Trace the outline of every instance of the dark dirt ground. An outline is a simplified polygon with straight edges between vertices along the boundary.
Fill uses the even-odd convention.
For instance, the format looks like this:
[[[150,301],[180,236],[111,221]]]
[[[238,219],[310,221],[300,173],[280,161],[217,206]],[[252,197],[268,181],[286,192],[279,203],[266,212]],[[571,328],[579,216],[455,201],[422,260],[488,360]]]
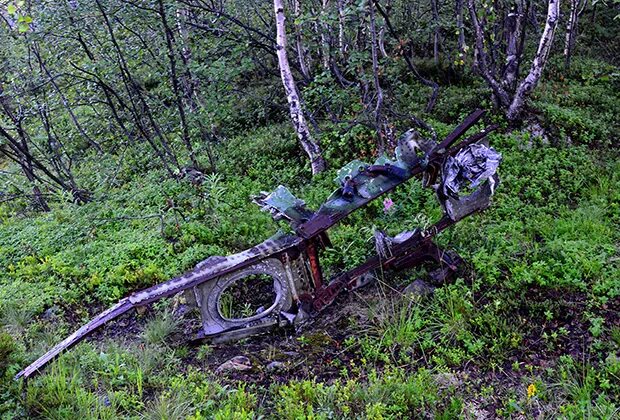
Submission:
[[[181,319],[180,332],[172,337],[169,347],[187,346],[189,350],[183,361],[186,365],[213,372],[223,363],[236,356],[244,355],[252,361],[252,369],[245,371],[232,371],[217,377],[225,382],[243,382],[268,386],[274,383],[284,383],[294,379],[307,379],[314,378],[319,381],[330,382],[341,375],[341,369],[359,356],[355,348],[347,348],[344,342],[347,338],[362,331],[368,320],[369,302],[377,299],[378,293],[385,293],[375,284],[339,297],[318,316],[309,320],[296,331],[293,327],[282,327],[233,342],[217,343],[193,339],[200,326],[198,319],[187,315]],[[117,340],[128,344],[141,342],[141,334],[146,323],[154,316],[155,312],[151,307],[142,314],[132,311],[93,333],[87,340],[102,343]],[[197,357],[200,347],[207,345],[211,348],[205,360]],[[267,369],[267,365],[273,362],[283,363],[275,369]],[[77,328],[79,323],[68,321]]]
[[[371,309],[383,301],[402,298],[402,293],[390,286],[374,283],[354,292],[340,295],[333,304],[296,331],[292,327],[280,328],[234,342],[216,344],[193,340],[193,333],[199,329],[199,319],[184,316],[180,326],[182,332],[176,333],[168,344],[170,348],[187,346],[187,354],[182,360],[186,367],[191,366],[214,376],[222,384],[236,385],[243,383],[266,389],[275,384],[283,384],[296,379],[311,379],[328,384],[341,377],[345,371],[348,378],[364,381],[365,369],[349,369],[360,364],[361,354],[355,344],[347,346],[345,342],[349,337],[372,333]],[[586,293],[560,294],[552,290],[531,288],[525,294],[522,302],[529,302],[512,315],[520,319],[523,339],[519,348],[513,350],[501,366],[490,369],[474,359],[448,373],[437,374],[439,387],[457,389],[471,395],[479,395],[491,386],[494,391],[487,399],[473,398],[468,402],[468,412],[478,417],[492,416],[500,406],[502,399],[498,397],[517,390],[524,392],[523,381],[525,376],[543,375],[546,368],[554,367],[560,355],[569,354],[578,361],[586,358],[593,340],[585,314],[588,310]],[[132,311],[94,333],[88,340],[101,343],[113,340],[129,345],[140,343],[145,324],[156,314],[151,306],[140,312]],[[606,325],[620,326],[620,302],[610,302],[590,312],[605,319]],[[216,368],[235,356],[246,356],[251,362],[251,369],[240,371],[234,370],[215,374]],[[539,303],[541,307],[552,307],[557,314],[552,321],[545,321],[540,314],[532,310],[532,302]],[[544,333],[550,334],[562,327],[569,333],[557,337],[552,347],[543,337]],[[402,367],[412,372],[425,365],[425,358],[421,354],[416,363]],[[68,311],[65,320],[77,329],[79,317]],[[516,371],[511,367],[516,363],[528,367],[527,371]],[[206,357],[198,356],[204,345],[210,346]],[[383,367],[380,361],[373,366],[380,371]],[[167,306],[175,306],[171,300]],[[275,361],[276,367],[270,366]]]

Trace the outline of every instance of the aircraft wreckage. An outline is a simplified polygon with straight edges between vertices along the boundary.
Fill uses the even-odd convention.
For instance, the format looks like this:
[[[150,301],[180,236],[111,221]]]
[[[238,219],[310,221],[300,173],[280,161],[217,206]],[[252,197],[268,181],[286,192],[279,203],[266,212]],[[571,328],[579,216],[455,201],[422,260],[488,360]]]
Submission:
[[[463,218],[488,206],[499,179],[496,172],[502,156],[485,143],[486,133],[498,128],[494,124],[454,145],[484,115],[484,111],[476,110],[440,143],[421,138],[415,130],[409,130],[399,139],[394,160],[382,156],[371,165],[355,160],[339,170],[336,180],[339,187],[315,213],[281,185],[274,192],[256,197],[254,201],[277,220],[288,220],[295,234],[279,233],[248,250],[229,256],[212,256],[201,262],[191,271],[165,282],[134,293],[98,315],[16,375],[16,379],[30,377],[65,350],[82,340],[96,329],[135,308],[184,292],[189,301],[198,307],[202,320],[202,329],[197,336],[218,341],[237,339],[278,326],[294,325],[318,313],[333,301],[342,291],[351,291],[372,281],[375,270],[411,268],[424,262],[434,263],[439,267],[429,274],[433,283],[441,283],[455,272],[461,260],[456,254],[446,252],[433,243],[433,237]],[[418,175],[422,178],[423,186],[434,188],[443,210],[443,217],[432,226],[403,232],[392,238],[379,231],[375,232],[376,254],[359,266],[325,280],[319,262],[319,252],[331,245],[326,231],[352,212]],[[272,304],[244,317],[227,316],[222,309],[221,301],[226,291],[247,276],[267,276],[273,280]]]

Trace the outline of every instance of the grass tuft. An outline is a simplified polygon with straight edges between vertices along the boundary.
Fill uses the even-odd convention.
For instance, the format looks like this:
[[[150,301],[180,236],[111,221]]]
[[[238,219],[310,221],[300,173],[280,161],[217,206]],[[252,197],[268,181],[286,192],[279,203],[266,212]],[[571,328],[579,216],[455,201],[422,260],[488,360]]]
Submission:
[[[169,312],[165,312],[157,316],[147,323],[142,334],[142,338],[147,344],[158,345],[166,344],[174,333],[179,325],[178,321],[174,318],[173,314]]]

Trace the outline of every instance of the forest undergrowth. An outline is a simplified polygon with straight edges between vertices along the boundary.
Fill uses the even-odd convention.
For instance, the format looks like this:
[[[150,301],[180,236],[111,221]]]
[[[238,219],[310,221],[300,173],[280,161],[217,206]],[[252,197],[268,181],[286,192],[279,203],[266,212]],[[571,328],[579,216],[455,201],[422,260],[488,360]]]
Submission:
[[[617,148],[620,108],[618,69],[600,62],[583,59],[574,61],[571,73],[560,80],[561,65],[555,65],[534,95],[529,119],[519,128],[510,130],[504,122],[500,131],[489,136],[490,144],[502,154],[501,181],[490,209],[463,220],[440,236],[440,244],[459,253],[466,262],[457,279],[425,296],[402,295],[398,290],[426,273],[422,270],[384,274],[378,283],[339,299],[324,314],[298,331],[284,330],[232,344],[190,343],[191,323],[178,314],[179,298],[157,302],[152,308],[126,316],[68,352],[27,383],[11,380],[17,372],[90,318],[130,292],[166,280],[209,256],[238,252],[267,238],[279,227],[248,198],[283,183],[315,209],[335,187],[335,170],[352,158],[370,159],[375,150],[371,132],[363,128],[338,137],[336,127],[323,130],[321,140],[329,169],[314,178],[288,125],[280,123],[242,130],[215,146],[217,170],[198,185],[167,178],[163,169],[154,167],[140,144],[126,150],[120,167],[114,158],[88,159],[76,166],[77,177],[93,194],[92,201],[79,206],[60,199],[50,201],[51,211],[37,214],[16,201],[0,204],[0,414],[5,418],[240,418],[485,418],[497,416],[521,418],[618,418],[620,407],[620,162]],[[433,193],[413,180],[389,194],[394,204],[387,212],[379,201],[350,216],[330,232],[333,246],[322,258],[331,274],[360,263],[372,252],[372,226],[382,228],[393,234],[439,219],[441,212]],[[480,84],[469,82],[444,87],[435,111],[426,118],[442,137],[476,106],[491,107]],[[418,85],[404,85],[399,100],[419,116],[425,101]],[[238,354],[250,358],[251,370],[213,373],[223,362]],[[323,89],[319,81],[305,92],[308,102]]]

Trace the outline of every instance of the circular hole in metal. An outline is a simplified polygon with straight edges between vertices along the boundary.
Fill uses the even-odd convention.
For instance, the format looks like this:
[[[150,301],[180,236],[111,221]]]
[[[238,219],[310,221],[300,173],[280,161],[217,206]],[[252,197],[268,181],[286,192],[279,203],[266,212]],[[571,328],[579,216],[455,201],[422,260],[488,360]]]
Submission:
[[[234,282],[230,285],[221,293],[218,304],[218,309],[222,317],[229,319],[242,319],[251,317],[257,315],[271,307],[274,303],[277,297],[274,287],[274,280],[269,274],[250,274]]]

